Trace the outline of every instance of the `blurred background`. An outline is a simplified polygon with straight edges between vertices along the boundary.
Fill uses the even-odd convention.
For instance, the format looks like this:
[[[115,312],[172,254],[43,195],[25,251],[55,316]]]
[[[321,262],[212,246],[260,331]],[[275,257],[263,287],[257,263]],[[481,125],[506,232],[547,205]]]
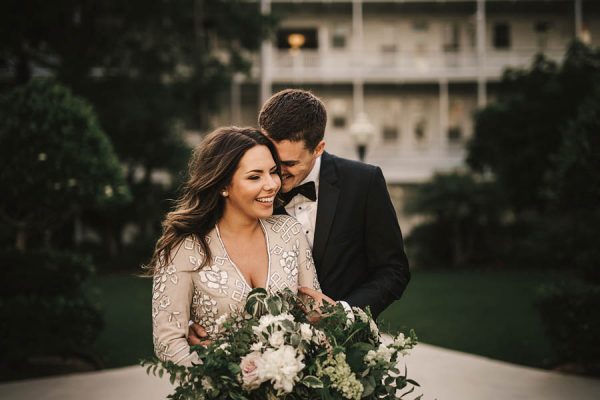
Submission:
[[[0,381],[129,365],[153,356],[150,311],[151,279],[139,277],[161,232],[160,222],[177,195],[191,151],[205,133],[220,125],[255,125],[259,106],[274,92],[291,86],[311,90],[325,102],[329,116],[326,137],[328,152],[382,167],[405,238],[414,277],[403,298],[384,313],[380,321],[389,330],[414,328],[423,342],[519,364],[585,375],[600,375],[600,173],[600,3],[592,0],[330,0],[326,1],[108,0],[3,0],[0,6],[0,274]]]

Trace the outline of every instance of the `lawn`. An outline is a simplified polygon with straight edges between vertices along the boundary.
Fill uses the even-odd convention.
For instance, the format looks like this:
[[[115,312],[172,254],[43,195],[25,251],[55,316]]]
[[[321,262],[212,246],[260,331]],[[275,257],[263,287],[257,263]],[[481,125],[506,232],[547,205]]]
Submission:
[[[519,364],[541,367],[551,366],[552,353],[533,305],[535,290],[541,283],[550,281],[557,277],[542,271],[498,271],[488,272],[466,271],[414,271],[412,280],[403,298],[394,304],[383,313],[381,319],[385,327],[392,329],[414,328],[422,342],[490,357]],[[150,313],[151,279],[132,276],[113,275],[96,277],[89,285],[98,289],[91,293],[104,312],[106,325],[99,337],[96,345],[105,367],[115,367],[135,364],[139,359],[152,357],[151,319]]]

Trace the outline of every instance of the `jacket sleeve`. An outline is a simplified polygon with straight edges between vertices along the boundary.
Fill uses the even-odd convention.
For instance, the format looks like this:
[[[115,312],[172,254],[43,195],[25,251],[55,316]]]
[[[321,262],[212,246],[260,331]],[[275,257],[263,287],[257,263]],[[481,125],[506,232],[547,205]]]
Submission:
[[[172,262],[156,271],[153,280],[152,303],[153,338],[155,354],[161,361],[171,361],[178,364],[190,366],[192,362],[199,362],[196,352],[190,354],[190,347],[187,341],[188,329],[188,322],[190,318],[190,311],[194,289],[192,277],[200,264],[201,260],[196,248],[196,242],[187,237],[173,252]]]
[[[401,297],[410,279],[409,265],[404,249],[402,235],[381,169],[377,167],[373,171],[367,192],[364,239],[368,262],[367,269],[368,277],[365,282],[352,291],[344,300],[351,305],[363,308],[370,306],[371,312],[375,318],[390,304]]]

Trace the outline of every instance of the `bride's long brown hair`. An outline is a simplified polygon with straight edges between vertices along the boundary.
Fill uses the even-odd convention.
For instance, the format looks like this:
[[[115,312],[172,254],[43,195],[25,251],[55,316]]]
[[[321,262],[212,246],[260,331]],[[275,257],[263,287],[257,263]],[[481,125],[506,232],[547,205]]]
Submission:
[[[210,261],[211,255],[206,236],[214,227],[223,214],[224,206],[223,190],[229,185],[240,160],[249,149],[261,145],[267,146],[277,166],[277,173],[280,174],[280,161],[276,150],[272,142],[259,131],[253,128],[224,127],[216,130],[210,134],[195,148],[188,167],[188,177],[186,183],[182,186],[181,195],[176,201],[174,210],[167,214],[162,224],[163,232],[157,243],[152,257],[148,265],[149,272],[153,275],[162,267],[168,265],[171,261],[171,252],[183,241],[186,236],[193,235],[200,245],[204,256],[201,264],[203,268]]]

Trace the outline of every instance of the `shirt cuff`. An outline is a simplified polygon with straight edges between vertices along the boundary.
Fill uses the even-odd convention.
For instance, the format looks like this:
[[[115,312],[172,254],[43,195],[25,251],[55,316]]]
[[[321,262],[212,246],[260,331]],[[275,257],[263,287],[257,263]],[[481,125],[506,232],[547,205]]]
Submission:
[[[348,319],[348,323],[350,323],[354,322],[355,318],[354,313],[350,305],[345,301],[340,300],[339,302],[337,303],[342,305],[346,313]]]

